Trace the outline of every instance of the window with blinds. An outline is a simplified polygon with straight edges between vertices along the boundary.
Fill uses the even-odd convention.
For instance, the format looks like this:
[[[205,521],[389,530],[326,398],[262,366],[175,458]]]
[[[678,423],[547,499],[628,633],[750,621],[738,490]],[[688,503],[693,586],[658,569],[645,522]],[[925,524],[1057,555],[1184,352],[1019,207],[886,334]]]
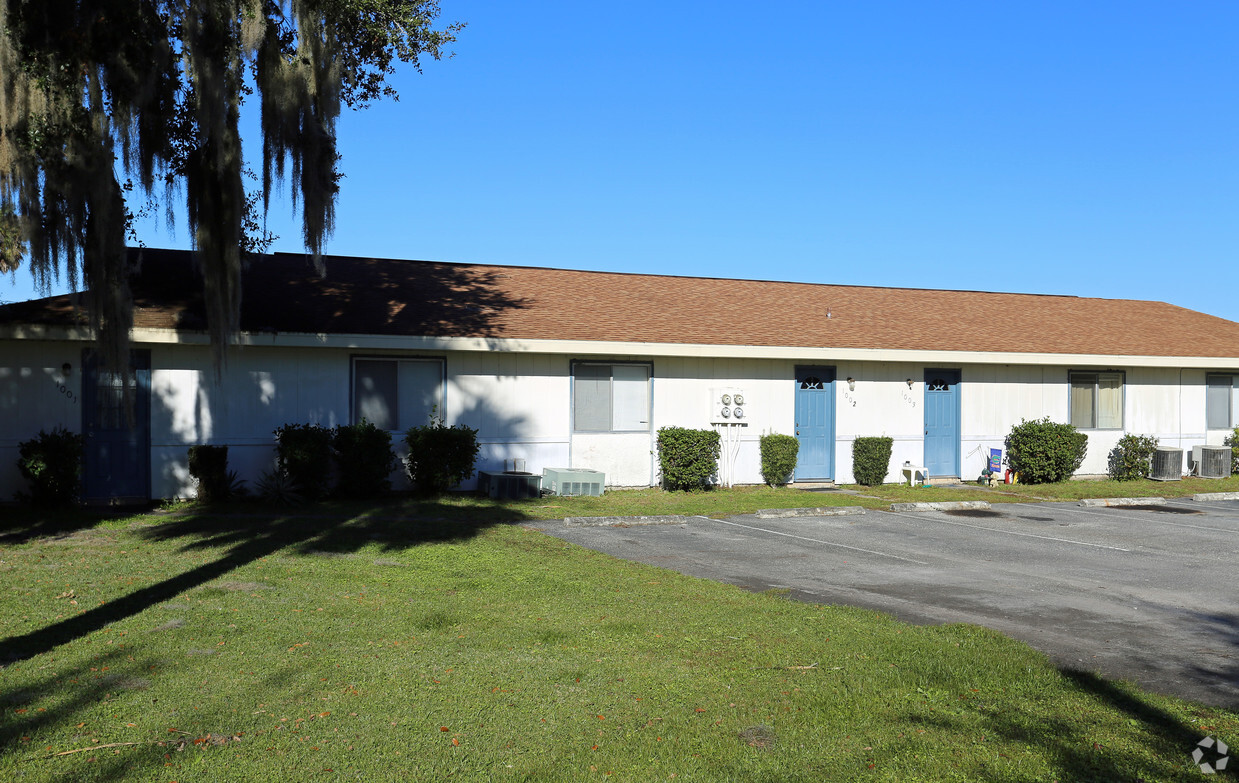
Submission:
[[[1206,425],[1208,429],[1230,429],[1235,426],[1234,408],[1235,386],[1235,375],[1211,374],[1206,377]]]

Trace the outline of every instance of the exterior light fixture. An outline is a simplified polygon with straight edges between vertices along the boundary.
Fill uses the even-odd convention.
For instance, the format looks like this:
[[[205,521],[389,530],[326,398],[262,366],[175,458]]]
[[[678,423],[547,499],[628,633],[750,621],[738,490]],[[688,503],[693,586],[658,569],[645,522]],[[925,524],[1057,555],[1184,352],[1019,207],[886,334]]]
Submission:
[[[908,378],[907,377],[906,382],[910,390],[913,386],[914,382],[912,378]]]
[[[855,387],[855,379],[852,377],[847,377],[846,379],[847,385],[848,383],[849,390],[854,391]]]
[[[63,374],[66,378],[71,374],[72,366],[69,362],[64,362],[61,368]]]

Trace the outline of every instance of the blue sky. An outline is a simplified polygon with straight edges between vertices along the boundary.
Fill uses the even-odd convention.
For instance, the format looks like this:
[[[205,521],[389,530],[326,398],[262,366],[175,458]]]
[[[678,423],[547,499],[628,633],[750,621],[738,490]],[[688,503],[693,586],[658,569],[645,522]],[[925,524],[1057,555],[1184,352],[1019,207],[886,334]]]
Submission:
[[[1239,100],[1239,3],[988,3],[632,2],[623,4],[442,0],[444,19],[468,22],[451,59],[396,77],[403,100],[343,116],[339,127],[345,174],[330,253],[605,270],[891,286],[958,288],[1160,300],[1239,321]],[[301,250],[288,199],[272,205],[276,250]],[[183,222],[172,235],[152,223],[141,228],[147,246],[188,247]],[[32,297],[28,274],[0,280],[0,300]]]

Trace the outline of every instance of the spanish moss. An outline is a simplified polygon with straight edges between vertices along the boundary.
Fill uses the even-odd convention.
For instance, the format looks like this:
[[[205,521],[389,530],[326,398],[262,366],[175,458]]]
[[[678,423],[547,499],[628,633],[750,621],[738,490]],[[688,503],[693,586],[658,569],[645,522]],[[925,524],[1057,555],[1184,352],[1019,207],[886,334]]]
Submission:
[[[272,194],[285,187],[300,210],[304,247],[320,266],[323,246],[332,233],[339,180],[336,123],[343,105],[362,109],[376,99],[396,96],[387,79],[398,61],[417,67],[421,55],[439,59],[462,26],[456,23],[436,30],[437,0],[0,0],[0,274],[26,266],[40,291],[60,280],[84,292],[90,323],[106,365],[124,372],[133,318],[127,243],[135,218],[132,203],[162,203],[169,220],[183,205],[200,273],[194,284],[203,290],[217,373],[239,324],[241,264],[258,261],[272,239],[263,229]],[[250,176],[239,129],[247,98],[257,95],[262,141],[261,178]],[[259,192],[246,191],[252,177]]]

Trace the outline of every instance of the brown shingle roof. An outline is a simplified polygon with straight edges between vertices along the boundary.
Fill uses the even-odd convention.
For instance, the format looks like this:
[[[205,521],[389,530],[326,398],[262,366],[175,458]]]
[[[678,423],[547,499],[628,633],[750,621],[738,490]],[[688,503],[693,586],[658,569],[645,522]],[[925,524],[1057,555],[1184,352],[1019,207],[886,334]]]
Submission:
[[[555,339],[724,345],[791,346],[1153,356],[1239,357],[1239,323],[1159,302],[965,291],[907,289],[628,274],[364,258],[327,257],[325,276],[319,277],[305,256],[278,253],[251,261],[243,276],[242,331]],[[206,325],[197,277],[188,251],[142,250],[142,271],[133,278],[137,327],[201,330]],[[0,307],[0,323],[72,324],[67,296]]]

